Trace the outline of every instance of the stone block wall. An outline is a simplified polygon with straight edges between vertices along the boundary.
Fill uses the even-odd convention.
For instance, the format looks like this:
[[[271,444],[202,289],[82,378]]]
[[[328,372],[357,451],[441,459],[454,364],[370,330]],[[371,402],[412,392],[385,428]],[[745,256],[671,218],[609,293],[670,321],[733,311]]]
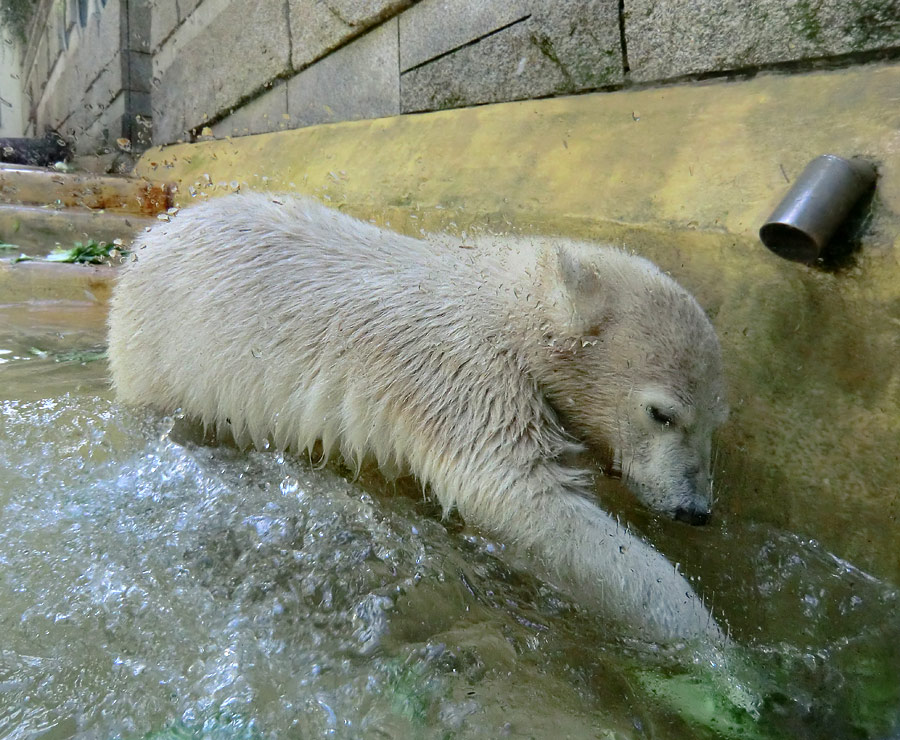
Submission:
[[[239,134],[261,132],[325,122],[398,113],[396,69],[397,47],[396,14],[412,5],[413,0],[264,0],[251,4],[234,0],[187,0],[187,9],[181,7],[186,0],[153,0],[156,11],[153,16],[154,139],[160,143],[189,138],[209,125],[229,119],[227,124],[215,126],[214,131]]]
[[[752,69],[793,62],[857,56],[864,59],[869,52],[897,50],[900,43],[900,0],[625,0],[624,28],[632,81],[646,82],[699,74]]]
[[[28,107],[25,134],[39,136],[49,129],[55,129],[73,142],[78,153],[90,154],[120,147],[146,148],[150,142],[151,57],[149,32],[151,24],[149,0],[41,0],[29,29],[21,78]]]
[[[19,39],[7,29],[0,29],[0,138],[23,136],[24,129],[24,100],[20,83],[21,57],[21,44]]]
[[[859,64],[878,58],[900,56],[900,0],[542,0],[285,0],[283,26],[277,26],[277,7],[252,11],[270,20],[267,46],[260,44],[256,65],[248,65],[242,54],[235,55],[238,73],[219,68],[213,91],[195,83],[189,105],[180,98],[192,70],[204,69],[203,57],[209,53],[200,38],[229,38],[212,21],[185,34],[172,13],[167,16],[175,35],[192,35],[192,52],[155,58],[155,73],[161,83],[154,98],[157,114],[154,141],[162,143],[204,135],[242,135],[317,124],[589,91],[600,91],[714,75],[741,74],[761,69],[792,70],[806,66]],[[219,24],[254,26],[243,8],[224,0],[204,0],[195,13],[208,6]]]
[[[29,42],[26,61],[35,128],[48,124],[83,132],[91,146],[113,128],[130,139],[136,112],[153,119],[153,143],[164,144],[206,136],[235,136],[349,120],[590,91],[602,91],[718,75],[743,74],[767,69],[791,71],[821,64],[847,65],[900,56],[900,0],[258,0],[252,4],[235,0],[42,0],[45,18],[40,35]],[[89,8],[86,24],[78,16],[81,5]]]
[[[558,2],[542,2],[538,0],[516,0],[481,4],[478,13],[468,14],[465,3],[453,3],[446,0],[425,0],[400,18],[400,45],[401,103],[404,113],[569,93],[620,85],[624,80],[617,2],[609,0],[566,0]]]
[[[214,90],[195,85],[189,103],[180,94],[189,77],[197,75],[209,53],[203,41],[228,35],[215,25],[247,23],[244,5],[217,0],[205,0],[195,11],[216,2],[216,16],[197,25],[168,13],[166,22],[175,30],[153,30],[159,51],[154,57],[154,76],[159,83],[154,98],[155,142],[165,143],[206,132],[216,136],[249,134],[325,123],[616,87],[624,82],[617,0],[481,0],[473,3],[454,0],[286,0],[286,27],[269,27],[266,35],[273,45],[273,53],[263,58],[264,66],[245,65],[237,76],[220,69]]]

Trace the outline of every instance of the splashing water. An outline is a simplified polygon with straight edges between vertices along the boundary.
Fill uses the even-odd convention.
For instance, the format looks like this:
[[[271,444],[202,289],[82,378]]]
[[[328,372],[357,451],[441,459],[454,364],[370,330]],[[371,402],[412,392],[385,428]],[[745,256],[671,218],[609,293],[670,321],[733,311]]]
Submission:
[[[722,716],[714,698],[724,687],[685,670],[652,646],[629,645],[552,589],[496,557],[503,547],[437,517],[428,505],[411,497],[380,495],[390,484],[364,486],[297,458],[203,443],[180,433],[173,420],[120,408],[109,398],[100,361],[91,368],[34,357],[10,362],[57,379],[50,394],[22,393],[26,400],[0,400],[0,738],[539,737],[888,737],[900,727],[900,632],[896,591],[799,537],[752,524],[717,541],[711,559],[718,607],[729,616],[770,687],[757,722],[740,724]]]

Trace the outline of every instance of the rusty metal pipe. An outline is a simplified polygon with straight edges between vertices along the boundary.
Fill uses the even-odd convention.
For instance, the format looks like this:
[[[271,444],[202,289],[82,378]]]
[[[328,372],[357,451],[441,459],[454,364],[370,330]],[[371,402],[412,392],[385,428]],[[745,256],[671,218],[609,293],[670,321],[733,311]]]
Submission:
[[[830,239],[858,201],[875,184],[876,170],[870,163],[859,158],[847,159],[829,154],[817,157],[809,163],[759,232],[760,239],[770,250],[787,259],[808,263],[815,262]]]

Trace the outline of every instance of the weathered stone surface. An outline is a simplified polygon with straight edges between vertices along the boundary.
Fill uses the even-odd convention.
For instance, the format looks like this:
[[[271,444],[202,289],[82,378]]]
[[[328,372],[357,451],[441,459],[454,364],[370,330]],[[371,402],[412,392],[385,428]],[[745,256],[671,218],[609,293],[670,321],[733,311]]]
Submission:
[[[227,13],[229,5],[235,0],[205,0],[201,6],[192,11],[190,15],[186,17],[184,13],[183,0],[177,0],[178,20],[173,32],[160,46],[154,50],[154,73],[160,74],[166,71],[177,59],[183,48],[190,46],[196,38],[207,33],[210,27],[219,16]]]
[[[41,40],[41,41],[34,59],[34,73],[35,79],[38,85],[38,89],[43,89],[46,85],[49,72],[48,53],[46,37]]]
[[[38,91],[40,89],[35,85],[38,98],[31,97],[37,103],[37,127],[36,134],[42,135],[47,126],[59,128],[66,117],[70,115],[68,96],[63,92],[77,85],[77,77],[74,69],[71,65],[61,64],[47,82],[47,87],[42,97]]]
[[[155,52],[172,33],[179,23],[178,6],[177,0],[151,0],[151,27],[150,38],[151,50]]]
[[[289,69],[290,47],[283,0],[261,0],[249,8],[245,2],[233,1],[212,6],[219,12],[204,19],[205,25],[198,27],[200,10],[178,29],[167,44],[165,53],[155,56],[154,75],[158,82],[153,95],[154,143],[167,143],[183,138],[187,132],[220,115]]]
[[[75,143],[76,152],[83,152],[82,139],[85,132],[122,89],[122,69],[119,34],[121,16],[118,4],[109,2],[100,13],[93,13],[85,27],[77,25],[70,39],[70,44],[57,68],[50,77],[44,96],[46,103],[39,118],[39,130],[48,126],[57,128]],[[115,128],[110,133],[113,139],[121,135]]]
[[[397,32],[397,19],[392,19],[321,60],[288,81],[288,109],[292,127],[297,127],[330,122],[396,115],[400,113]]]
[[[395,15],[413,4],[416,0],[288,0],[292,49],[292,65],[295,70],[300,70],[364,31]]]
[[[45,206],[49,203],[61,208],[79,207],[154,216],[173,205],[170,191],[164,182],[151,183],[141,178],[107,177],[95,174],[50,172],[41,170],[0,169],[0,203],[23,204]]]
[[[112,101],[123,90],[123,67],[120,53],[116,53],[109,62],[97,75],[82,94],[82,105],[89,110],[93,110],[95,114],[107,107]]]
[[[125,118],[123,125],[122,135],[133,143],[130,151],[139,153],[150,147],[152,143],[152,118],[150,112],[152,110],[151,93],[132,91],[126,96]]]
[[[122,0],[118,2],[108,2],[99,12],[94,14],[88,24],[79,30],[80,36],[76,51],[76,63],[83,71],[83,77],[88,82],[110,63],[111,59],[119,52],[123,39],[122,24],[126,22],[122,6]]]
[[[178,0],[179,15],[179,19],[183,20],[190,16],[201,2],[207,1],[209,0]]]
[[[47,19],[47,23],[45,31],[49,44],[49,58],[51,69],[64,48],[64,33],[63,29],[64,21],[62,8],[52,8]]]
[[[462,3],[455,0],[423,0],[402,14],[399,19],[400,57],[400,70],[404,72],[503,27],[529,16],[535,4],[534,0],[491,0],[474,3]]]
[[[122,27],[122,37],[130,50],[146,53],[151,53],[151,0],[128,0],[127,25]]]
[[[64,75],[56,86],[57,113],[63,117],[62,131],[74,142],[76,153],[89,153],[104,149],[123,134],[120,111],[125,109],[124,93],[126,79],[123,64],[123,48],[126,43],[127,16],[122,2],[109,2],[104,6],[95,6],[84,26],[76,24],[69,38],[69,46],[64,55]]]
[[[42,132],[47,126],[64,129],[67,136],[76,137],[96,116],[101,106],[108,104],[112,96],[108,94],[103,100],[99,100],[99,90],[113,85],[115,94],[121,89],[121,69],[111,69],[112,65],[121,66],[119,53],[121,16],[119,3],[110,1],[102,9],[93,13],[84,27],[76,23],[69,37],[68,47],[44,81],[46,86],[38,113],[37,130]],[[42,40],[41,53],[36,58],[40,59],[46,46]],[[44,32],[50,34],[49,25]]]
[[[401,75],[401,107],[404,113],[567,93],[622,83],[624,74],[619,36],[617,4],[608,0],[566,0],[551,4],[534,3],[531,14],[517,22]]]
[[[27,84],[36,104],[35,133],[50,127],[57,128],[75,142],[76,152],[90,151],[128,133],[128,126],[115,118],[120,108],[133,118],[135,114],[149,115],[150,54],[139,49],[149,48],[150,8],[147,0],[109,0],[105,4],[93,3],[83,26],[80,22],[66,23],[63,6],[57,4],[50,8],[40,39],[35,41],[34,64]],[[114,101],[123,96],[128,99],[116,108],[110,108]],[[65,36],[67,46],[63,49],[61,43]]]
[[[43,92],[37,84],[37,75],[34,81],[39,102],[37,106],[37,127],[35,133],[41,135],[48,127],[60,129],[61,133],[69,134],[62,129],[62,125],[73,113],[71,97],[76,93],[69,91],[79,91],[80,81],[76,66],[69,64],[61,64],[48,79],[44,81]]]
[[[702,0],[625,0],[625,31],[632,78],[640,82],[714,71],[725,71],[800,59],[832,56],[900,45],[900,2],[895,0]]]
[[[105,151],[115,146],[114,140],[122,133],[122,122],[125,115],[125,97],[120,95],[114,99],[110,105],[98,112],[93,121],[82,130],[76,139],[76,151],[86,154]]]
[[[124,51],[127,60],[125,68],[125,79],[123,85],[126,89],[143,93],[150,93],[152,87],[151,83],[152,69],[152,56],[147,53],[131,50]],[[145,112],[149,114],[149,109]]]
[[[287,85],[283,82],[278,82],[270,90],[251,102],[243,106],[211,128],[215,137],[234,136],[239,136],[283,130],[292,127],[287,112],[288,99],[287,94]]]

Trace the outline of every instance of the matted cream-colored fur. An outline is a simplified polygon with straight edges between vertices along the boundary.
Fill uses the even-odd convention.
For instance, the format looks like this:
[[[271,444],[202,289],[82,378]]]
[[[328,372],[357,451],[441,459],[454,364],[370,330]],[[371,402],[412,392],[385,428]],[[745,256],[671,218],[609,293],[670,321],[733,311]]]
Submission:
[[[649,262],[614,249],[552,239],[484,238],[463,248],[452,236],[418,241],[377,228],[308,200],[267,194],[226,196],[186,209],[169,223],[158,223],[135,243],[136,260],[122,275],[111,303],[109,358],[115,386],[123,402],[182,411],[239,440],[297,450],[312,449],[317,440],[352,463],[370,455],[386,470],[409,470],[428,485],[443,507],[531,552],[541,565],[585,601],[627,621],[634,631],[650,639],[690,637],[722,638],[719,628],[687,582],[661,554],[622,527],[594,503],[590,475],[566,462],[582,442],[611,454],[629,486],[645,504],[671,515],[704,516],[709,506],[709,436],[724,417],[719,346],[710,323],[694,299]]]

